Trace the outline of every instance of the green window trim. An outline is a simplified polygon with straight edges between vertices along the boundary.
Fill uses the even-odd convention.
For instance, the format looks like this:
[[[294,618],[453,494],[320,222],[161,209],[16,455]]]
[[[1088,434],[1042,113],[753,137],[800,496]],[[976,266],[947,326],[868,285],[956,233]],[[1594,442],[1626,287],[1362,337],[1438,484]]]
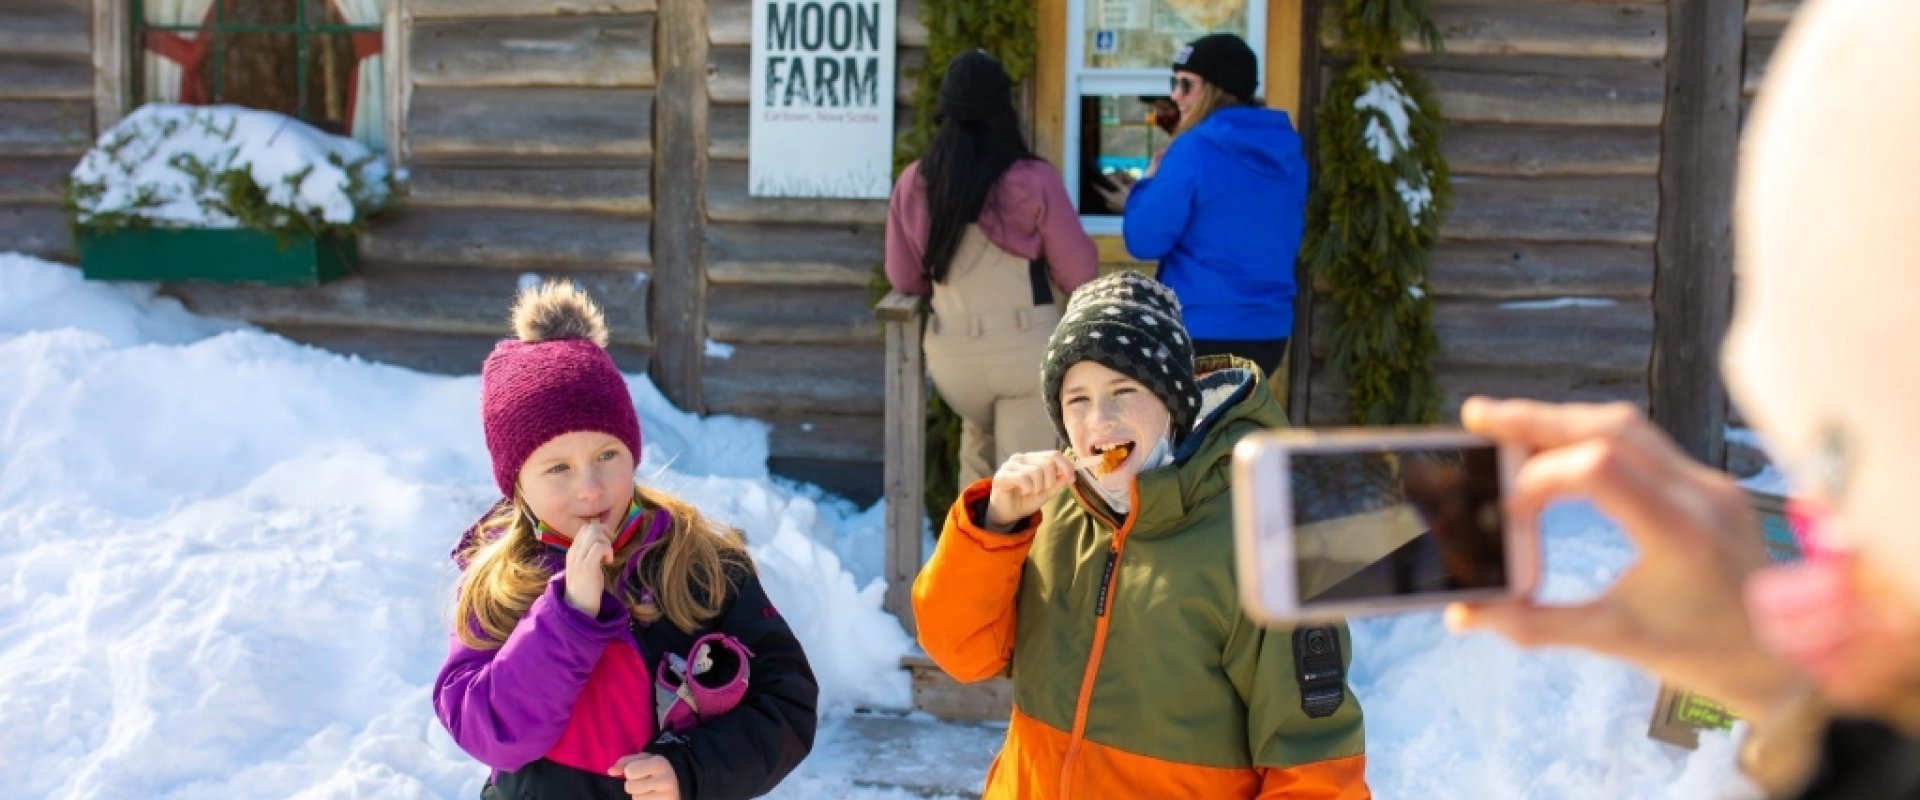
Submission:
[[[270,24],[225,22],[224,11],[228,0],[213,0],[211,22],[197,25],[147,23],[145,19],[143,0],[129,0],[131,7],[132,42],[136,65],[144,62],[139,56],[145,52],[144,35],[147,31],[206,33],[215,37],[209,48],[213,64],[209,97],[214,104],[221,102],[225,85],[225,49],[219,37],[231,34],[254,33],[292,33],[296,38],[295,56],[298,105],[297,118],[305,122],[312,122],[308,106],[310,93],[310,68],[309,37],[318,34],[350,35],[382,32],[382,25],[361,25],[308,21],[306,0],[294,0],[297,20],[291,24]]]

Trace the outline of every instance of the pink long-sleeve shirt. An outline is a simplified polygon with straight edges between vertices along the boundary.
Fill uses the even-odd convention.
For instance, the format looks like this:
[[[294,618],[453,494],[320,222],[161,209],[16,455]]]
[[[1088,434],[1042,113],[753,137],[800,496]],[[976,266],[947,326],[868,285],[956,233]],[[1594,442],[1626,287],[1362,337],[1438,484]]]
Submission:
[[[1082,228],[1077,211],[1067,194],[1062,178],[1049,163],[1035,159],[1016,162],[995,185],[977,221],[987,239],[1008,253],[1030,260],[1045,257],[1054,282],[1069,293],[1097,275],[1098,250]],[[892,191],[886,235],[885,271],[894,289],[907,294],[926,295],[932,293],[921,264],[930,230],[929,208],[924,184],[919,178],[920,161],[906,167]]]

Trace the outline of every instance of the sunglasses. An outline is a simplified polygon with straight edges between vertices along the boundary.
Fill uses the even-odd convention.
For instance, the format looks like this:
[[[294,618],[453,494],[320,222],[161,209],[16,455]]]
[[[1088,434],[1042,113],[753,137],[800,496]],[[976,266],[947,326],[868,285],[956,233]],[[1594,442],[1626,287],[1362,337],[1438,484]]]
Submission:
[[[1193,78],[1178,76],[1170,78],[1170,90],[1175,94],[1192,92],[1196,87],[1196,82]]]

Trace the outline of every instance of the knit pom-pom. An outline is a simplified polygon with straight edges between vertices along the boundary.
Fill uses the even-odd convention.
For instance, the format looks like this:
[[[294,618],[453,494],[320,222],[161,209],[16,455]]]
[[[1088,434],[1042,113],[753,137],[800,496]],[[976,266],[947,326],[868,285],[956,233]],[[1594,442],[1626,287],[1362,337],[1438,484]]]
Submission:
[[[587,294],[569,281],[560,280],[524,290],[518,297],[511,313],[513,329],[518,339],[530,343],[570,339],[588,339],[602,347],[606,347],[608,336],[602,311]]]

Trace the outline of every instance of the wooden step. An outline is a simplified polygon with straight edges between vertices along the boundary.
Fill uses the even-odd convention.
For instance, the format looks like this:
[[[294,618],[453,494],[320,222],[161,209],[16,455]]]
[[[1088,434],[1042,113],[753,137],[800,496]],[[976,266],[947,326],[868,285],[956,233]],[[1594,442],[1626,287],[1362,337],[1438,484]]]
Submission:
[[[916,649],[902,659],[902,666],[912,673],[913,699],[915,708],[943,720],[957,722],[1005,722],[1011,717],[1013,688],[1009,673],[1004,672],[985,680],[966,684],[956,681],[939,668],[932,660]]]

